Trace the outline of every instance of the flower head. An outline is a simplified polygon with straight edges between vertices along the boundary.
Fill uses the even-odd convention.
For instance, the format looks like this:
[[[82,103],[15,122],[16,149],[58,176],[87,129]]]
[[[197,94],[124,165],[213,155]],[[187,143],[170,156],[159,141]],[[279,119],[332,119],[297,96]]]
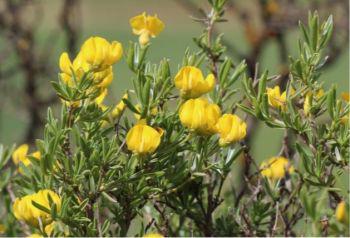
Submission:
[[[128,131],[126,138],[126,143],[129,150],[136,154],[152,154],[158,147],[160,143],[162,134],[163,134],[162,130],[156,130],[156,129],[145,124],[143,120],[137,124]]]
[[[157,15],[153,16],[147,15],[144,11],[143,13],[134,17],[130,19],[130,24],[132,28],[132,30],[135,35],[139,35],[139,43],[142,45],[146,45],[149,41],[150,37],[156,37],[164,28],[164,24],[157,16]]]
[[[69,85],[73,85],[74,81],[73,78],[73,73],[75,76],[77,81],[81,80],[84,74],[90,72],[95,83],[97,87],[106,88],[112,82],[113,78],[113,74],[112,65],[119,61],[122,56],[123,52],[122,45],[118,42],[114,40],[111,44],[105,39],[101,37],[89,37],[83,44],[76,58],[72,62],[69,56],[66,52],[62,53],[60,57],[59,64],[61,71],[60,75],[62,80]]]
[[[197,68],[192,66],[185,66],[180,69],[180,70],[175,77],[175,86],[180,90],[181,94],[182,97],[187,98],[195,98],[199,97],[204,94],[209,92],[214,88],[215,84],[215,78],[213,74],[209,74],[205,80],[200,69]]]
[[[266,161],[265,161],[261,164],[260,169],[262,170],[261,173],[264,176],[273,180],[277,180],[283,178],[286,174],[286,172],[291,173],[295,172],[294,171],[294,167],[289,163],[288,159],[287,159],[283,157],[273,157]]]
[[[348,219],[349,219],[348,215],[348,211],[347,204],[346,205],[345,201],[342,201],[337,205],[335,215],[337,220],[342,223],[347,224],[348,224]]]
[[[216,133],[216,125],[221,115],[221,111],[218,105],[209,103],[207,99],[201,98],[195,99],[189,99],[181,106],[179,110],[179,114],[180,120],[183,125],[191,130],[203,135],[210,135]]]
[[[224,115],[220,117],[216,125],[217,132],[218,132],[220,137],[219,144],[222,146],[228,145],[236,142],[244,138],[246,135],[247,126],[245,122],[241,120],[238,116],[231,114],[224,114]]]
[[[16,219],[21,220],[36,227],[39,227],[39,218],[44,226],[52,222],[51,215],[39,209],[33,205],[33,201],[42,206],[50,210],[51,209],[49,199],[49,195],[52,200],[56,205],[58,212],[61,208],[61,198],[54,192],[48,189],[44,189],[39,191],[36,193],[29,195],[27,195],[21,198],[16,198],[16,199],[13,205],[13,211]]]

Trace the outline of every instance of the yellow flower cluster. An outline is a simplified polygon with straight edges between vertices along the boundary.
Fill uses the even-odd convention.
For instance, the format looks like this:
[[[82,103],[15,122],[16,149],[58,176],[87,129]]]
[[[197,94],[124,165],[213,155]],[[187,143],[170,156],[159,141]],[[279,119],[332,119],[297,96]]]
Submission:
[[[203,135],[212,135],[218,133],[220,137],[219,143],[222,147],[236,142],[244,138],[246,134],[247,125],[237,115],[229,114],[225,114],[221,116],[221,110],[219,106],[210,102],[204,98],[199,98],[204,94],[209,92],[215,87],[215,79],[213,74],[209,74],[205,80],[204,80],[202,72],[197,68],[190,66],[182,67],[175,77],[175,85],[180,91],[183,98],[190,98],[181,105],[179,112],[179,117],[181,122],[184,126],[197,133]]]
[[[130,19],[130,24],[132,28],[132,30],[135,35],[139,35],[139,43],[142,45],[146,45],[149,41],[151,36],[152,38],[156,37],[164,28],[164,23],[156,16],[158,15],[152,16],[146,15],[145,11],[143,13],[134,17]]]
[[[122,56],[123,52],[122,46],[119,42],[115,41],[110,43],[104,38],[94,36],[96,37],[91,37],[84,42],[79,52],[74,60],[72,62],[71,60],[66,52],[62,53],[60,57],[59,64],[61,71],[60,75],[62,80],[69,85],[74,85],[74,81],[73,76],[74,75],[77,81],[81,80],[84,74],[90,73],[94,82],[95,86],[101,89],[101,92],[110,85],[113,79],[113,72],[112,65],[119,61]]]
[[[285,177],[287,171],[290,174],[294,172],[294,168],[289,162],[287,158],[283,157],[273,157],[268,160],[263,162],[260,167],[262,175],[272,180],[277,180]]]
[[[44,189],[39,191],[36,193],[29,195],[27,195],[21,198],[16,198],[16,199],[13,205],[13,212],[15,216],[18,220],[24,221],[29,224],[35,227],[39,228],[40,223],[46,226],[52,223],[52,219],[50,214],[43,211],[39,209],[33,205],[33,201],[42,206],[50,210],[49,195],[53,201],[56,205],[58,213],[61,208],[61,199],[58,194],[48,189]]]
[[[189,66],[185,66],[178,72],[174,79],[176,87],[179,89],[183,98],[188,99],[183,103],[179,109],[179,117],[182,125],[188,128],[192,131],[201,135],[209,136],[218,133],[220,137],[219,143],[222,147],[236,142],[242,139],[246,136],[246,131],[247,125],[238,116],[230,114],[225,114],[221,117],[221,110],[219,106],[209,102],[207,99],[199,97],[209,92],[215,87],[215,78],[211,73],[205,81],[201,70],[195,67]],[[145,124],[143,120],[129,130],[126,139],[127,148],[137,154],[143,154],[152,153],[156,150],[160,143],[163,132],[158,129],[153,128]],[[157,113],[156,109],[152,109],[152,116]],[[136,106],[139,111],[140,106]],[[136,119],[140,119],[138,114]]]
[[[29,147],[27,144],[23,144],[17,148],[13,153],[12,155],[12,159],[15,165],[19,165],[19,163],[22,163],[26,167],[30,165],[31,163],[28,157],[28,153]],[[41,156],[40,151],[36,151],[29,155],[31,156],[39,160],[40,160]],[[21,173],[23,172],[21,168],[20,167],[18,171]]]

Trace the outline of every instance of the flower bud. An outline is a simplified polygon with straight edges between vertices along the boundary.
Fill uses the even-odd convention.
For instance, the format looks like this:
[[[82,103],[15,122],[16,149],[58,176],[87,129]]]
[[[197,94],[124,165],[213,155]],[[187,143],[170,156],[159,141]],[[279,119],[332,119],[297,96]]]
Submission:
[[[192,99],[188,100],[180,107],[179,111],[179,115],[181,123],[186,127],[200,134],[205,135],[211,135],[217,132],[215,126],[218,120],[221,115],[221,111],[219,107],[215,104],[209,103],[207,99],[201,98],[196,99]]]
[[[245,122],[241,120],[238,116],[231,114],[224,114],[224,115],[220,117],[216,125],[217,132],[219,133],[220,138],[219,143],[221,146],[225,146],[236,142],[243,139],[246,135],[247,126]]]
[[[214,88],[215,84],[215,79],[213,74],[209,74],[205,80],[200,69],[197,68],[192,66],[184,66],[186,67],[182,67],[175,77],[175,86],[180,90],[182,98],[195,98],[199,97],[204,94],[209,92]]]
[[[349,218],[347,205],[344,200],[337,204],[335,215],[337,220],[342,223],[344,224],[348,224],[348,220]]]
[[[273,180],[277,180],[282,178],[285,177],[287,171],[289,173],[294,173],[294,167],[289,163],[288,159],[287,159],[283,157],[273,157],[268,160],[269,161],[265,161],[260,165],[261,173],[263,176]]]

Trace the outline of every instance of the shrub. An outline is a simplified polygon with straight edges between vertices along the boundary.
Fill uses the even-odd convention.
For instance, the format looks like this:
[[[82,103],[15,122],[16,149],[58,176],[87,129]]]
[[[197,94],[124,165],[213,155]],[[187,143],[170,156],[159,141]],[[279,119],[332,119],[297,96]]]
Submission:
[[[168,236],[291,236],[326,235],[349,235],[348,194],[337,187],[337,177],[346,171],[349,155],[348,94],[342,95],[345,100],[338,98],[336,86],[326,89],[319,78],[326,60],[323,51],[332,34],[332,15],[323,24],[316,13],[310,14],[308,24],[299,23],[303,39],[298,42],[299,52],[298,57],[290,59],[290,73],[285,88],[276,85],[277,76],[270,76],[266,70],[252,78],[247,76],[245,62],[236,63],[228,57],[220,36],[212,37],[213,25],[223,21],[225,0],[209,0],[212,10],[203,21],[206,27],[202,35],[194,40],[200,50],[196,53],[186,52],[181,67],[173,73],[166,58],[155,65],[147,60],[147,54],[151,49],[151,38],[161,34],[165,24],[156,16],[140,15],[129,20],[134,33],[139,36],[139,43],[130,42],[124,57],[132,73],[133,89],[128,89],[117,105],[105,105],[104,100],[113,77],[113,66],[121,58],[123,50],[119,41],[109,42],[101,37],[92,37],[85,41],[73,62],[66,52],[61,55],[59,66],[61,70],[59,81],[51,83],[62,102],[61,114],[56,117],[49,107],[43,138],[35,141],[37,152],[29,154],[26,144],[14,150],[0,147],[1,188],[3,192],[3,209],[6,214],[2,222],[6,235],[59,236],[124,236],[129,235],[155,237]],[[280,154],[273,155],[259,166],[253,158],[245,139],[250,132],[247,128],[247,114],[273,128],[286,131]],[[233,166],[241,162],[245,164],[244,178],[245,186],[240,190],[225,183]],[[16,168],[9,166],[12,151]]]

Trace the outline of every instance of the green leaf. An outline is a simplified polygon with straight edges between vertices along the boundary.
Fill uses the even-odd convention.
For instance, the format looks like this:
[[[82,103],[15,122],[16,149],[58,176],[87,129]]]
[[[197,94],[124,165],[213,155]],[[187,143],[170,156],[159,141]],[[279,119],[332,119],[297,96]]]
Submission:
[[[128,99],[123,98],[122,100],[131,111],[137,114],[141,114],[140,113],[132,104]]]
[[[227,57],[221,65],[219,72],[219,79],[220,85],[224,85],[226,81],[227,77],[232,66],[232,62],[231,59],[228,58]]]
[[[135,43],[134,43],[130,41],[129,44],[129,46],[127,54],[127,63],[129,67],[132,71],[135,71],[134,59],[135,49],[134,50],[135,46]]]
[[[41,210],[47,213],[47,214],[51,214],[51,211],[47,208],[41,205],[34,201],[32,201],[32,205],[39,209],[40,210]]]
[[[266,84],[268,76],[268,70],[265,70],[263,74],[259,80],[258,90],[258,94],[257,99],[260,104],[262,102],[262,98],[263,96],[266,92]]]

